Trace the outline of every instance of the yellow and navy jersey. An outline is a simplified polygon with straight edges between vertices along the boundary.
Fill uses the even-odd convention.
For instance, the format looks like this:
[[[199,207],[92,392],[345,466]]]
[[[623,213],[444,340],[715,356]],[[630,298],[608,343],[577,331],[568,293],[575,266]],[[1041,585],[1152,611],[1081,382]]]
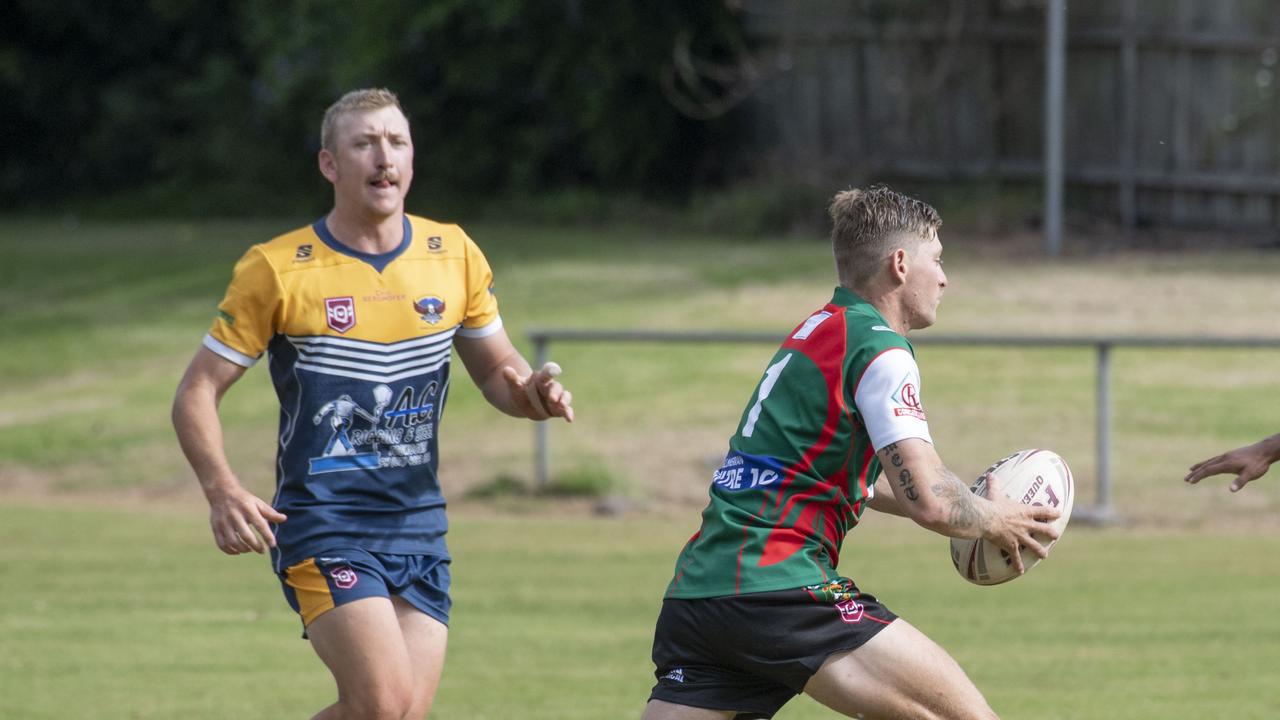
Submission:
[[[483,337],[502,329],[489,265],[476,244],[457,226],[406,215],[403,242],[392,252],[371,256],[338,243],[322,220],[249,249],[239,262],[204,345],[227,360],[249,368],[266,352],[272,378],[281,407],[274,507],[289,518],[275,529],[279,546],[273,553],[277,570],[329,548],[356,547],[375,552],[447,556],[445,506],[437,475],[437,435],[448,388],[452,344],[455,336]]]

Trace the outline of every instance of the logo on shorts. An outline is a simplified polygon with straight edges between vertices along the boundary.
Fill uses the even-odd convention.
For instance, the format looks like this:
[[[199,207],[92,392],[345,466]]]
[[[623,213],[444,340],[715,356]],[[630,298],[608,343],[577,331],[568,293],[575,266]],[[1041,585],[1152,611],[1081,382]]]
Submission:
[[[834,607],[840,612],[842,621],[848,623],[857,623],[862,620],[865,610],[863,605],[851,599],[835,603]]]
[[[669,680],[680,683],[684,683],[685,679],[684,675],[683,668],[676,668],[660,678],[663,680]]]
[[[349,590],[357,584],[358,580],[358,575],[351,567],[344,565],[329,570],[330,577],[332,578],[336,587],[343,590]]]
[[[353,296],[325,298],[326,319],[328,326],[339,333],[344,333],[356,325]]]

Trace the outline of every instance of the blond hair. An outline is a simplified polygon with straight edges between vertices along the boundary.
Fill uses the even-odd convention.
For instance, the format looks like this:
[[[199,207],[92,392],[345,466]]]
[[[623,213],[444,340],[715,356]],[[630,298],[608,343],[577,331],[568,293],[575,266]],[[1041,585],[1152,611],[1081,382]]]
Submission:
[[[839,284],[851,290],[862,287],[879,272],[884,260],[896,249],[902,248],[913,254],[942,224],[938,211],[925,202],[898,193],[883,185],[876,185],[865,189],[850,189],[837,193],[830,204],[829,213],[833,223],[831,236]]]
[[[347,113],[377,110],[394,105],[403,115],[404,112],[395,93],[385,88],[367,88],[347,92],[327,109],[323,118],[321,130],[321,147],[333,151],[334,134],[338,119]]]

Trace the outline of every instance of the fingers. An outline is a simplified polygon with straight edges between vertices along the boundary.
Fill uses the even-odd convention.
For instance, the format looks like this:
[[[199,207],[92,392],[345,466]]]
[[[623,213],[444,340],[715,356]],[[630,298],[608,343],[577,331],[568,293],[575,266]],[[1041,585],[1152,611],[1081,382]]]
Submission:
[[[287,517],[256,497],[250,495],[246,498],[238,498],[211,510],[211,523],[216,544],[225,554],[236,555],[251,552],[262,554],[269,548],[277,545],[269,523],[283,523]]]
[[[521,377],[518,371],[510,367],[503,368],[503,374],[515,398],[523,397],[527,402],[519,403],[527,416],[535,420],[543,420],[554,416],[563,417],[570,422],[575,418],[571,404],[572,396],[555,378],[563,372],[557,363],[549,362],[526,377]]]
[[[1225,455],[1220,455],[1200,462],[1192,466],[1183,481],[1193,484],[1197,483],[1202,479],[1214,475],[1219,474],[1229,469],[1229,464]]]

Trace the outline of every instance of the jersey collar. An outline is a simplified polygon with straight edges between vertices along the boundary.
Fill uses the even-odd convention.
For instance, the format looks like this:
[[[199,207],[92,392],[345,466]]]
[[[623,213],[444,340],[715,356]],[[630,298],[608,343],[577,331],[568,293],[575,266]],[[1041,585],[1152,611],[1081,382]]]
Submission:
[[[887,324],[881,313],[870,303],[852,291],[842,286],[837,286],[834,292],[831,303],[842,307],[851,308],[858,308],[871,314],[882,323]]]
[[[412,227],[406,214],[403,218],[403,239],[398,247],[386,253],[374,254],[358,251],[344,244],[335,238],[327,227],[324,216],[317,220],[312,227],[317,236],[329,247],[336,252],[364,261],[373,266],[380,274],[389,263],[404,253],[410,246],[412,239]]]

